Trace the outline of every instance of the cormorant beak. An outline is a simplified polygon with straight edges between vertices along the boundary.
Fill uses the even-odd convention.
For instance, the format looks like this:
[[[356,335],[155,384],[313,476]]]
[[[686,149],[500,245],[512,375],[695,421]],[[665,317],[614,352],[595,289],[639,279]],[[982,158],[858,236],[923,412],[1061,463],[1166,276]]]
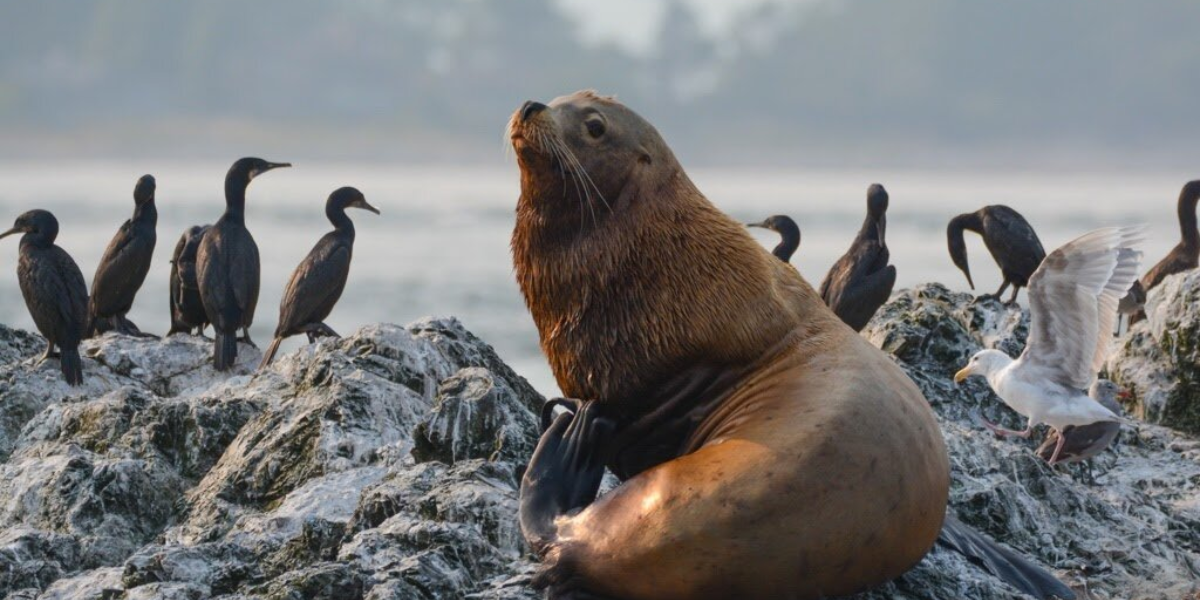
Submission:
[[[971,290],[974,291],[975,289],[971,275],[968,269],[964,269],[963,271],[966,276],[967,279]]]
[[[285,168],[293,166],[291,163],[272,163],[268,162],[265,170],[263,171],[279,168]]]
[[[882,242],[885,240],[886,222],[885,218],[880,218],[877,222],[877,233],[878,239]]]
[[[382,213],[375,207],[371,205],[365,200],[356,200],[351,206],[372,212],[378,215]]]
[[[745,225],[748,227],[768,228],[767,227],[767,225],[763,222],[759,222],[757,223],[749,223]]]
[[[954,376],[954,383],[959,384],[965,379],[972,375],[968,366],[956,372]]]
[[[17,233],[21,233],[22,231],[20,228],[14,227],[0,234],[0,239]]]

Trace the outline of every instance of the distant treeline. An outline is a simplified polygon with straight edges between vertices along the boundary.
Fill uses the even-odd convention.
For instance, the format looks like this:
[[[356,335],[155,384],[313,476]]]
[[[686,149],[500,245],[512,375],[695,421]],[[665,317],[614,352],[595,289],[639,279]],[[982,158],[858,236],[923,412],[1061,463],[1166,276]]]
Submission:
[[[736,158],[746,147],[800,149],[809,156],[849,152],[881,157],[928,147],[1096,147],[1136,152],[1191,145],[1200,130],[1196,116],[1200,93],[1200,3],[1189,0],[1006,0],[1002,2],[829,0],[790,7],[770,4],[742,15],[727,40],[705,37],[688,8],[672,2],[651,52],[643,55],[580,41],[577,23],[551,0],[207,0],[203,2],[39,0],[7,3],[0,11],[0,127],[28,138],[86,130],[102,138],[125,135],[138,124],[149,126],[141,143],[184,154],[178,143],[156,140],[152,132],[244,127],[237,135],[268,138],[301,128],[358,132],[368,141],[382,134],[498,144],[504,118],[522,101],[592,87],[635,105],[674,140],[711,148],[707,154]]]

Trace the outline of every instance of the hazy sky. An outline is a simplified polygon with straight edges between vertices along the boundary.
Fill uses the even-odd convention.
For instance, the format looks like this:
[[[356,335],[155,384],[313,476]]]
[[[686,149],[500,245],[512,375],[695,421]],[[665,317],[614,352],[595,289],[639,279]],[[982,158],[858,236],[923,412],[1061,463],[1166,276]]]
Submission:
[[[606,0],[600,3],[589,0],[556,0],[565,8],[576,16],[582,28],[581,33],[590,40],[613,41],[638,52],[647,52],[666,8],[667,0]],[[679,0],[695,9],[703,29],[715,38],[725,35],[738,13],[766,4],[794,5],[820,0]]]

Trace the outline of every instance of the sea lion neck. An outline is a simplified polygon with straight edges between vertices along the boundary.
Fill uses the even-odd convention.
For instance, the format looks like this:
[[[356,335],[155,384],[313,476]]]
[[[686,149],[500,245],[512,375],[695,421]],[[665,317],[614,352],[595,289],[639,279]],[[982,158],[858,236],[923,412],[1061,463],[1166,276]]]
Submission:
[[[814,291],[791,269],[763,250],[744,228],[711,205],[681,170],[649,169],[623,196],[612,217],[584,234],[564,234],[552,228],[553,218],[532,206],[534,199],[522,195],[512,241],[516,278],[538,330],[542,348],[562,391],[569,397],[600,400],[636,414],[659,386],[676,375],[683,365],[702,363],[721,367],[747,365],[800,325],[802,312],[819,321],[828,313]]]

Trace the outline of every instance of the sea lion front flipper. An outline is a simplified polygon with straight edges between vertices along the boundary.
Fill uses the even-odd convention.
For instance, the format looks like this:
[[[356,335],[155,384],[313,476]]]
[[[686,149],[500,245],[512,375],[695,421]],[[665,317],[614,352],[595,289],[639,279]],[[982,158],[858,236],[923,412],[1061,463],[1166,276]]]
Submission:
[[[1042,600],[1057,598],[1064,600],[1074,600],[1076,596],[1072,590],[1049,573],[1016,553],[995,543],[955,518],[952,514],[947,514],[942,528],[937,539],[937,544],[961,554],[971,562],[1026,594]]]
[[[615,429],[615,423],[610,419],[600,416],[600,410],[594,402],[578,402],[576,411],[569,411],[553,417],[553,406],[573,404],[568,400],[552,400],[543,407],[543,422],[552,418],[552,422],[543,434],[522,479],[520,493],[520,523],[524,537],[538,554],[542,554],[557,536],[555,518],[585,507],[595,499],[604,473],[604,451]]]

